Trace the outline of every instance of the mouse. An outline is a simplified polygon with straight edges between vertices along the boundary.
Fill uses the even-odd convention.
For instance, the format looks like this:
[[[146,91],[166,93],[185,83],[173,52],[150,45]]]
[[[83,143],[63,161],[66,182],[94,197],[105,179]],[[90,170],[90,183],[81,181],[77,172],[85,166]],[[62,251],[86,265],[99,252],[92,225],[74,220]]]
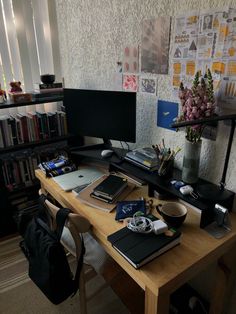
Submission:
[[[109,149],[106,149],[101,152],[101,156],[106,158],[111,156],[114,152],[113,151]]]

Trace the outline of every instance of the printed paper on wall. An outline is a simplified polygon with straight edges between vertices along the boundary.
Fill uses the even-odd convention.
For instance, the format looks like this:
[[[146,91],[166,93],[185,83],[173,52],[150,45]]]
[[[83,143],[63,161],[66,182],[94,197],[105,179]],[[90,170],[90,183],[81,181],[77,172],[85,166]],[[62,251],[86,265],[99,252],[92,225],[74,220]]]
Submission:
[[[169,43],[170,21],[170,17],[158,17],[160,18],[145,20],[142,24],[141,52],[141,71],[143,72],[159,74],[168,74],[169,52]]]
[[[123,63],[123,72],[136,73],[139,71],[139,58],[138,47],[132,47],[126,46],[124,50]]]
[[[209,68],[213,76],[215,96],[218,105],[221,109],[230,107],[236,111],[235,93],[236,69],[236,9],[227,7],[219,10],[211,10],[191,13],[184,15],[175,17],[174,41],[171,54],[172,58],[171,72],[172,78],[173,92],[174,96],[178,96],[179,83],[183,82],[185,86],[190,87],[192,83],[196,71],[201,71],[203,77]]]
[[[148,93],[156,95],[157,87],[157,80],[152,78],[147,78],[141,77],[140,80],[139,88],[139,92]]]
[[[178,103],[160,100],[158,100],[157,105],[157,126],[165,128],[171,130],[176,131],[176,129],[171,127],[171,124],[174,123],[178,115]]]
[[[124,74],[123,77],[123,90],[130,91],[132,91],[137,92],[138,90],[138,76],[134,75],[128,75]]]

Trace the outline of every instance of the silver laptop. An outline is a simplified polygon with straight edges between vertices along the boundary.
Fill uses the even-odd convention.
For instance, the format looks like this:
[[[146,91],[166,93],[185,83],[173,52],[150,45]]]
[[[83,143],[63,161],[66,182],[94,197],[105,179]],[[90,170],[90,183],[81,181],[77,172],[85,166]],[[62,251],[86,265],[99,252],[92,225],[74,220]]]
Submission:
[[[53,177],[53,180],[60,185],[61,188],[66,191],[69,191],[79,186],[83,186],[84,185],[89,184],[97,179],[103,175],[104,173],[100,170],[89,167],[87,168],[82,168],[78,170],[65,174],[57,176],[58,177]]]

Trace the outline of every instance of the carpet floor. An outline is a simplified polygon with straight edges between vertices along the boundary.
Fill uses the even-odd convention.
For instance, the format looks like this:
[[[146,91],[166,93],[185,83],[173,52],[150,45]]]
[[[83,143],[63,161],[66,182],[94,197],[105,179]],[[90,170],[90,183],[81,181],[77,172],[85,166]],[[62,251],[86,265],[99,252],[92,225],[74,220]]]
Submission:
[[[54,305],[49,301],[29,278],[27,273],[28,271],[28,263],[19,247],[20,236],[16,236],[16,237],[0,242],[0,313],[3,314],[47,314],[66,313],[71,314],[75,313],[79,314],[79,298],[78,293],[74,298],[69,298],[58,306]],[[88,300],[87,305],[89,314],[128,314],[130,312],[114,291],[117,285],[113,282],[114,289],[108,286],[102,277],[97,275],[88,282],[86,284],[86,289]]]

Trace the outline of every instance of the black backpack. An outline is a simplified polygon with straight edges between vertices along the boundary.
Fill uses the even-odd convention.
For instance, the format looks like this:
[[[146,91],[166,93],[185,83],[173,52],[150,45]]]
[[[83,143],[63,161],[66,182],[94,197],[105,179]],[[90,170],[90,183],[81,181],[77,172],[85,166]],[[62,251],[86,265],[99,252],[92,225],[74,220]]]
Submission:
[[[65,222],[70,210],[65,208],[63,208],[58,211],[56,218],[57,226],[56,231],[52,231],[47,223],[38,216],[34,217],[29,223],[24,234],[24,240],[19,244],[29,262],[29,269],[28,274],[31,279],[40,289],[51,302],[55,304],[59,304],[69,297],[74,295],[77,291],[79,287],[79,279],[80,273],[83,263],[83,256],[85,252],[84,244],[82,238],[82,251],[78,263],[76,272],[74,278],[69,265],[64,248],[60,242],[60,240]]]

